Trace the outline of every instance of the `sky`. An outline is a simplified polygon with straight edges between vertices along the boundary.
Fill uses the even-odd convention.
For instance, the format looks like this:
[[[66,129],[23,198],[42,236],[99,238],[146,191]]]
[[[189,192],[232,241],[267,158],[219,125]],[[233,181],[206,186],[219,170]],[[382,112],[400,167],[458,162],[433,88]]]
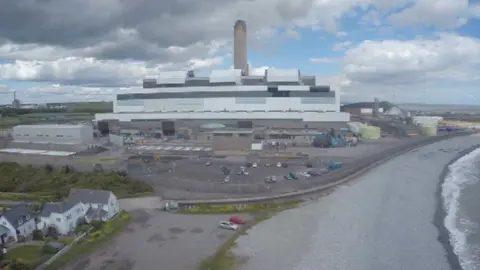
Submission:
[[[142,79],[155,77],[165,70],[195,70],[197,74],[207,74],[214,69],[228,69],[232,67],[232,53],[233,25],[238,18],[246,21],[248,32],[248,56],[252,72],[260,74],[267,68],[298,68],[304,74],[317,76],[317,84],[331,85],[333,89],[342,93],[342,100],[349,102],[371,100],[376,97],[398,103],[459,104],[480,104],[480,0],[225,0],[161,0],[23,0],[19,1],[3,1],[0,5],[0,104],[11,103],[13,90],[22,103],[113,100],[115,93],[133,92],[141,87]]]

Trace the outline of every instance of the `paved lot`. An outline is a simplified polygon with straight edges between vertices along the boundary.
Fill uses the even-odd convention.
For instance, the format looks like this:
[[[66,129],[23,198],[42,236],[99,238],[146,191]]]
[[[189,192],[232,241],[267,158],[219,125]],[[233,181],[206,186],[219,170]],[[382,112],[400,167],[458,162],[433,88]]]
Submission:
[[[119,199],[119,203],[120,209],[122,209],[128,211],[132,211],[140,209],[148,209],[150,210],[161,209],[164,207],[164,203],[160,197],[156,196],[154,197],[147,197],[135,198],[123,199]]]
[[[187,215],[175,214],[153,210],[136,210],[132,212],[134,220],[127,230],[109,245],[95,252],[90,256],[75,263],[66,268],[72,270],[96,270],[100,269],[107,270],[156,270],[160,269],[171,270],[194,270],[203,259],[214,254],[217,248],[233,235],[234,232],[218,228],[217,223],[222,220],[228,219],[231,215]],[[250,218],[244,214],[243,218]]]

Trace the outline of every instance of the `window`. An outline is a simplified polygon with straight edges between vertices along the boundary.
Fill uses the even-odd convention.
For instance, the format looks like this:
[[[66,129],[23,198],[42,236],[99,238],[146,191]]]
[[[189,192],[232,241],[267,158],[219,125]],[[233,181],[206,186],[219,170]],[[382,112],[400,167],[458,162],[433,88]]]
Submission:
[[[19,220],[18,221],[18,225],[22,225],[23,224],[23,220],[21,219]]]
[[[55,136],[60,138],[61,137],[65,137],[62,135],[57,135]]]
[[[6,225],[6,222],[4,221],[3,220],[2,225]]]
[[[66,219],[69,220],[72,218],[71,214],[67,215]]]
[[[62,220],[60,218],[56,218],[56,221],[59,222]]]
[[[26,219],[27,221],[30,220],[31,216],[28,214],[27,216],[26,214]]]

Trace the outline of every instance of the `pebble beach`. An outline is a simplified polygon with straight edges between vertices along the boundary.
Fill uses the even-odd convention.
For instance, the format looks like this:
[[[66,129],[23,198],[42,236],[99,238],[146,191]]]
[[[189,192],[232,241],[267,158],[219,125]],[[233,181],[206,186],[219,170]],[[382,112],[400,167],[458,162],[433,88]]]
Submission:
[[[439,186],[442,178],[442,172],[447,164],[468,149],[480,143],[480,136],[468,136],[442,141],[423,147],[400,156],[366,173],[348,184],[340,186],[330,194],[308,203],[301,207],[283,212],[249,230],[247,234],[239,238],[233,251],[235,255],[247,259],[237,269],[246,270],[316,270],[325,269],[388,270],[427,269],[437,270],[448,269],[460,269],[457,259],[448,243],[448,232],[443,225],[443,218]]]

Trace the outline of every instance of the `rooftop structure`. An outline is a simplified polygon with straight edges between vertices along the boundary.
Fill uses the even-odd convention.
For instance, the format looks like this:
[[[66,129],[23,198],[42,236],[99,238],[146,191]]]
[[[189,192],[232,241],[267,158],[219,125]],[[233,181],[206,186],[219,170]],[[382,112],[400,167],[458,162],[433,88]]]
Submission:
[[[248,75],[248,67],[247,44],[247,29],[246,22],[242,20],[237,20],[234,26],[234,68],[240,70],[244,72],[244,74]]]

